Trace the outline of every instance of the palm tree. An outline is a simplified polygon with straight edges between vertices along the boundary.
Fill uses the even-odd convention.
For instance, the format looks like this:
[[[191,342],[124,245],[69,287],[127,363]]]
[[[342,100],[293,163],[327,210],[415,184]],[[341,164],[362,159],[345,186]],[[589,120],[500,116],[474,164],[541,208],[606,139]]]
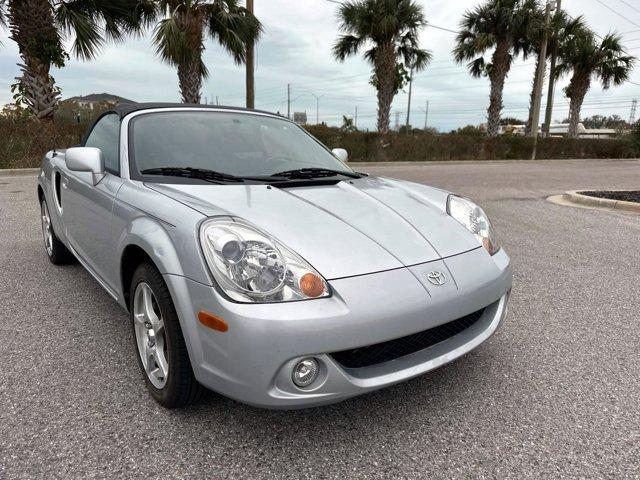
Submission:
[[[540,16],[535,13],[540,10],[536,0],[487,0],[484,4],[466,12],[460,24],[460,30],[453,53],[457,63],[469,62],[468,67],[474,77],[487,76],[490,80],[490,103],[488,109],[488,123],[487,134],[491,137],[497,136],[499,132],[500,117],[503,106],[502,101],[505,81],[514,59],[523,53],[527,53],[529,46],[528,40],[533,32],[539,29]],[[490,63],[485,60],[484,55],[493,49]]]
[[[603,89],[609,89],[612,85],[617,86],[622,84],[628,80],[635,64],[636,58],[627,54],[622,44],[622,36],[615,33],[609,33],[598,42],[593,32],[585,32],[572,38],[560,47],[560,61],[555,72],[559,76],[572,72],[572,76],[569,84],[565,89],[565,94],[570,100],[569,125],[569,137],[577,138],[581,108],[585,97],[594,79],[602,84]]]
[[[333,53],[337,60],[342,62],[349,56],[358,54],[363,48],[367,48],[363,56],[373,67],[372,83],[377,89],[378,110],[377,129],[385,136],[389,130],[390,110],[393,99],[406,78],[406,71],[412,68],[415,73],[426,68],[432,57],[431,52],[419,48],[419,33],[427,24],[421,6],[411,0],[351,0],[342,4],[339,11],[340,29],[344,34],[339,37],[333,47]]]
[[[108,1],[82,0],[59,1],[55,0],[0,0],[0,27],[8,28],[10,38],[17,43],[22,63],[18,64],[22,73],[13,89],[15,98],[24,103],[35,116],[42,121],[51,122],[61,92],[50,73],[51,66],[61,68],[70,57],[66,44],[72,37],[71,52],[78,59],[86,60],[94,58],[106,40],[121,40],[125,34],[139,32],[143,25],[152,18],[153,6],[142,0],[112,0]]]
[[[245,60],[247,42],[256,42],[262,30],[261,24],[253,14],[239,4],[238,0],[157,0],[158,14],[163,16],[155,29],[154,41],[158,55],[166,62],[177,67],[180,92],[184,103],[200,103],[202,81],[210,74],[202,59],[205,36],[217,41],[233,58],[237,64],[242,64]]]
[[[551,56],[558,53],[559,46],[570,39],[587,31],[588,28],[582,16],[572,18],[563,11],[560,10],[552,17],[548,31],[547,58],[551,58]],[[539,15],[535,25],[542,27],[535,31],[527,41],[531,44],[525,50],[533,52],[536,56],[536,60],[534,72],[534,76],[530,98],[529,114],[526,126],[525,134],[530,135],[533,118],[533,110],[535,98],[535,94],[538,88],[538,82],[539,78],[537,74],[539,68],[542,43],[547,30],[544,26],[543,12],[541,10],[535,14]],[[546,75],[546,63],[543,68]]]

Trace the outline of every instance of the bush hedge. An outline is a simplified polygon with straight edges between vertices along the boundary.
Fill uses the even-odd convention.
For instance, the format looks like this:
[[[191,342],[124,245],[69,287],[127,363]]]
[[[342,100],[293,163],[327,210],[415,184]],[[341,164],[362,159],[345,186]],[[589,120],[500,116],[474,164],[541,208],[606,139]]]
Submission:
[[[508,136],[492,138],[451,134],[445,135],[433,135],[414,133],[410,135],[393,133],[388,138],[388,145],[380,150],[378,146],[381,137],[376,132],[358,132],[344,133],[338,129],[320,126],[312,126],[307,129],[329,148],[344,147],[349,153],[350,161],[427,161],[450,160],[504,160],[531,159],[533,144],[532,138]],[[539,138],[537,159],[602,158],[633,158],[639,153],[632,141],[626,138],[614,139],[595,139]]]
[[[16,116],[8,117],[0,117],[0,169],[15,168],[24,168],[40,166],[42,158],[46,152],[55,148],[63,148],[79,144],[86,128],[86,124],[78,124],[71,121],[58,121],[54,124],[44,124],[32,118],[27,118]]]
[[[417,161],[511,159],[530,159],[532,149],[532,140],[524,137],[503,136],[491,139],[483,137],[459,135],[434,135],[415,132],[409,135],[393,133],[388,136],[388,143],[381,150],[379,146],[381,137],[376,132],[344,132],[339,129],[319,125],[306,127],[308,131],[330,148],[342,147],[348,150],[351,161]],[[59,117],[53,125],[42,124],[36,120],[18,115],[0,116],[0,168],[22,168],[39,166],[44,153],[54,148],[65,148],[79,143],[91,119],[78,123],[73,118]],[[640,144],[630,138],[610,139],[577,139],[552,138],[539,140],[538,159],[601,158],[633,158],[640,152]]]

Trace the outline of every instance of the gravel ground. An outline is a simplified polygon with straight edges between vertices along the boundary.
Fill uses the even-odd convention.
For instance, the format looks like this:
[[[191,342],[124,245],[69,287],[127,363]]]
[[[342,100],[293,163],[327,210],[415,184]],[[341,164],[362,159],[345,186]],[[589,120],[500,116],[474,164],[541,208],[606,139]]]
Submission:
[[[80,266],[56,267],[48,263],[43,251],[33,177],[0,178],[0,418],[0,478],[341,478],[640,478],[640,332],[638,320],[640,216],[556,206],[545,201],[546,196],[572,189],[637,189],[640,167],[638,161],[556,162],[377,167],[361,166],[361,170],[422,182],[457,191],[481,202],[488,210],[515,265],[514,291],[508,321],[498,334],[468,356],[418,379],[332,406],[302,411],[264,411],[210,394],[200,404],[182,411],[164,411],[147,396],[135,359],[127,316]]]

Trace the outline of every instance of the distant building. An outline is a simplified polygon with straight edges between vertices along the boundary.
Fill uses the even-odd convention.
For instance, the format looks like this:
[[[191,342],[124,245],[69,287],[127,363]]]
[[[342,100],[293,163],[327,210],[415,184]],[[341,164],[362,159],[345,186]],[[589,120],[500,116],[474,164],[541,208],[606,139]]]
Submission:
[[[300,124],[306,124],[307,122],[307,113],[305,112],[294,112],[293,117],[294,122]]]
[[[614,138],[618,132],[614,129],[587,129],[582,123],[578,123],[578,134],[579,138]],[[568,135],[569,124],[554,124],[550,125],[550,137],[563,137]],[[508,125],[501,128],[501,134],[511,134],[517,136],[524,136],[526,127],[525,125]],[[543,130],[540,128],[539,133]]]
[[[109,107],[124,103],[137,103],[133,101],[119,96],[106,93],[101,93],[97,94],[92,94],[84,96],[78,96],[72,97],[62,101],[65,103],[71,103],[77,105],[79,108],[93,110],[97,107],[101,106],[105,106]]]

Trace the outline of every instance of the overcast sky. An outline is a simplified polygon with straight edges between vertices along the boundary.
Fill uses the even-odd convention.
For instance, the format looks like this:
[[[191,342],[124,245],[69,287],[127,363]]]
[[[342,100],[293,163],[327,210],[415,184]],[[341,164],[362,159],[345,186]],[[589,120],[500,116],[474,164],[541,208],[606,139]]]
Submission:
[[[312,124],[316,118],[316,95],[320,97],[320,121],[340,125],[342,115],[353,116],[357,107],[359,128],[374,128],[376,108],[375,90],[368,84],[371,68],[364,60],[354,57],[340,64],[331,57],[331,48],[338,33],[336,17],[338,5],[327,0],[255,0],[255,12],[264,25],[264,34],[257,47],[256,108],[286,113],[287,83],[292,84],[292,111],[306,111]],[[179,101],[176,71],[156,58],[148,33],[144,38],[131,39],[121,44],[108,46],[96,60],[89,62],[70,60],[64,69],[51,71],[66,97],[107,92],[137,101]],[[450,56],[456,34],[428,27],[421,35],[421,46],[432,51],[435,59],[427,70],[415,76],[410,122],[415,126],[424,126],[426,100],[430,102],[428,124],[443,131],[467,124],[478,124],[484,121],[488,97],[488,80],[471,78],[464,67],[455,64]],[[625,41],[631,53],[640,55],[640,2],[636,0],[564,0],[563,6],[573,17],[582,14],[599,35],[614,30],[625,33]],[[211,101],[218,97],[220,104],[244,106],[244,73],[217,44],[208,41],[204,60],[212,74],[204,83],[203,96]],[[605,92],[595,83],[585,101],[583,115],[616,113],[628,119],[632,99],[640,96],[640,85],[628,84]],[[506,84],[504,115],[526,118],[534,60],[518,62],[512,69]],[[480,0],[421,0],[426,18],[434,26],[455,30],[464,11],[478,4]],[[19,72],[17,49],[2,30],[0,40],[0,105],[11,101],[10,86]],[[394,125],[397,111],[401,122],[405,121],[408,94],[399,92],[393,105],[391,121]],[[554,118],[561,120],[567,115],[568,105],[560,88]],[[632,80],[640,84],[640,67],[632,74]]]

